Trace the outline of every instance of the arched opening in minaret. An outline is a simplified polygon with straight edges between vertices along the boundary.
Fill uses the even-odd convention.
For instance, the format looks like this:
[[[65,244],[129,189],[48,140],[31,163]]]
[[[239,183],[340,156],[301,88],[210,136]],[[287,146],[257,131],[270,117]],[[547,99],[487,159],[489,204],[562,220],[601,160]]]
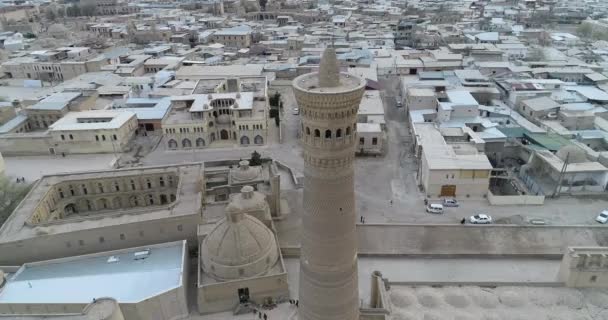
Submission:
[[[326,130],[325,133],[325,137],[326,139],[330,139],[332,136],[331,130]]]
[[[311,134],[310,129],[309,127],[306,127],[306,134],[309,135]]]
[[[314,134],[315,137],[320,137],[320,131],[319,129],[315,129]]]
[[[350,136],[351,132],[351,131],[350,127],[347,127],[346,130],[346,134],[345,132],[346,136]]]
[[[337,129],[336,134],[336,138],[341,138],[342,136],[342,131],[341,129]]]

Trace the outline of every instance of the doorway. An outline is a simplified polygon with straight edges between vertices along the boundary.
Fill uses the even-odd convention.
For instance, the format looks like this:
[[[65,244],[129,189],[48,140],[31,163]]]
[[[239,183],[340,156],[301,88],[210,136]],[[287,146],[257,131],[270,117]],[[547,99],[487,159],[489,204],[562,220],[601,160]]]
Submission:
[[[245,303],[249,302],[250,297],[248,288],[239,288],[238,291],[239,302],[241,303]]]
[[[441,188],[441,192],[440,196],[443,197],[455,197],[456,191],[456,186],[454,185],[443,185]]]

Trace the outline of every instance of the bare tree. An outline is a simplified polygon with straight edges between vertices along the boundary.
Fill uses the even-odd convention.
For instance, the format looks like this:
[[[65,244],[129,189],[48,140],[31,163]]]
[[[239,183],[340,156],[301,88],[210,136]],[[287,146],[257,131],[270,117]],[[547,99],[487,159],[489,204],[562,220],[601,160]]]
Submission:
[[[0,176],[0,225],[2,225],[21,201],[25,197],[29,191],[31,186],[25,183],[16,183],[10,180],[4,176]]]

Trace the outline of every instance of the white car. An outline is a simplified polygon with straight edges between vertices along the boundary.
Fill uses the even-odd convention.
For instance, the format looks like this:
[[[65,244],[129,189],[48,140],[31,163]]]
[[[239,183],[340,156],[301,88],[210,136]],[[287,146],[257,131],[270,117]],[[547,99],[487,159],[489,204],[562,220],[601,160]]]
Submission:
[[[443,205],[439,204],[428,204],[426,208],[426,212],[434,214],[442,214],[443,212]]]
[[[294,115],[299,115],[300,111],[299,113],[299,108],[293,108],[292,113]]]
[[[606,224],[608,221],[608,210],[604,210],[597,216],[595,220],[600,223],[602,224]]]
[[[473,224],[490,224],[492,223],[492,219],[491,216],[484,214],[478,214],[470,217],[469,221]]]

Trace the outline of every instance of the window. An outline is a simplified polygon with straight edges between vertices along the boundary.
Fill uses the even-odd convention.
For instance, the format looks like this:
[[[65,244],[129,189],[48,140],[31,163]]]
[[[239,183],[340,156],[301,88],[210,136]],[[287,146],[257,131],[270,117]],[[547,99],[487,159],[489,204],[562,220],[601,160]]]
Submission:
[[[345,132],[346,136],[350,136],[351,132],[351,131],[350,127],[347,127],[346,130],[346,134]]]
[[[142,237],[144,237],[144,231],[142,230],[139,231],[139,236]]]
[[[319,129],[315,129],[314,134],[315,137],[320,137],[320,131]]]
[[[159,183],[160,187],[164,187],[165,185],[164,178],[162,177],[159,178]]]
[[[65,140],[65,135],[62,134],[61,136],[61,140]]]
[[[114,133],[113,138],[113,140],[116,141],[117,139],[117,137]]]
[[[97,134],[95,137],[96,141],[99,141],[99,137]]]
[[[72,140],[73,140],[73,135],[71,134],[69,134],[69,139]]]
[[[104,188],[102,183],[98,183],[98,187],[99,193],[104,193]]]
[[[332,137],[332,133],[331,130],[326,130],[325,133],[325,137],[326,139],[330,139]]]
[[[364,145],[365,141],[365,140],[362,136],[359,140],[359,144],[362,145]]]
[[[79,240],[79,244],[80,246],[84,246],[84,241],[83,240]]]
[[[64,194],[61,188],[58,189],[59,197],[63,199],[64,198]]]
[[[177,230],[179,231],[183,231],[183,227],[180,223],[180,225],[177,225]]]
[[[146,179],[147,187],[149,189],[153,188],[152,187],[152,185],[150,179]]]
[[[124,234],[120,234],[120,240],[125,240],[125,235]]]
[[[337,129],[336,134],[336,138],[341,138],[342,136],[342,131],[341,129]]]
[[[148,195],[148,201],[149,205],[154,205],[154,199],[153,195],[149,194],[151,195]]]
[[[130,181],[132,190],[136,190],[136,186],[134,180],[132,180]]]
[[[595,282],[597,281],[597,277],[598,276],[594,275],[590,277],[590,282],[594,283]]]
[[[102,135],[102,140],[105,141],[106,141],[106,139],[105,135]]]
[[[105,241],[104,237],[99,237],[99,243],[104,243]]]
[[[86,185],[82,184],[81,186],[82,190],[82,192],[84,195],[88,194],[88,189],[87,191]]]
[[[118,183],[116,182],[114,182],[114,187],[115,191],[118,191],[116,192],[120,191],[120,188]]]

